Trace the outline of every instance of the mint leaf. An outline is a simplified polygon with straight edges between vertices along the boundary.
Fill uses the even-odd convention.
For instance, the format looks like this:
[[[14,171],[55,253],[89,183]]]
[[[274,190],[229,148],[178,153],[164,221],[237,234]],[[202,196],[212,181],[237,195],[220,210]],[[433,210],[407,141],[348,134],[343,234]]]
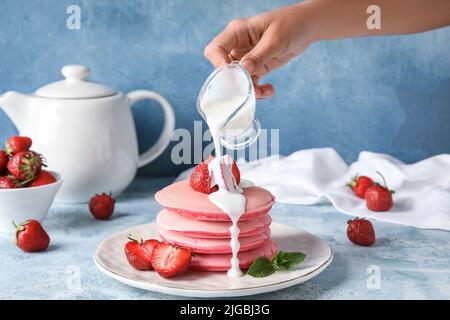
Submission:
[[[254,261],[250,267],[247,272],[248,275],[259,278],[268,276],[272,274],[276,271],[270,260],[265,257],[259,257]]]
[[[265,257],[260,257],[255,260],[252,264],[247,272],[247,274],[253,277],[265,277],[271,275],[277,271],[282,271],[292,269],[304,260],[306,255],[300,252],[289,252],[279,251],[270,260]]]
[[[272,266],[277,270],[288,270],[293,268],[303,261],[304,261],[305,256],[306,255],[300,252],[289,252],[279,251],[276,255],[272,257],[271,262]]]

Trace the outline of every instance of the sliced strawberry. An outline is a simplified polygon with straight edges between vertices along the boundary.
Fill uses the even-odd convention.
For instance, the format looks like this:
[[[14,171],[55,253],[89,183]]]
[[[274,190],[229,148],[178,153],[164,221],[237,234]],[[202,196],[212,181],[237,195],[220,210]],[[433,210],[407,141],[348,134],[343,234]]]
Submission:
[[[229,156],[224,156],[219,163],[219,168],[220,170],[215,169],[214,168],[212,172],[216,182],[218,183],[219,187],[219,188],[223,188],[229,191],[235,191],[237,186],[236,178],[234,176],[232,169],[235,163],[233,159]],[[216,177],[216,175],[220,175],[220,184]]]
[[[232,172],[235,178],[236,184],[239,185],[240,181],[240,172],[238,167],[235,161],[232,166]]]
[[[240,181],[240,171],[238,167],[236,162],[233,159],[232,172],[234,177],[237,185],[239,185]],[[215,157],[211,155],[210,155],[207,160],[203,161],[207,164],[209,164]]]
[[[215,159],[212,155],[206,160],[198,164],[194,169],[191,175],[190,180],[190,184],[193,189],[199,192],[209,194],[218,190],[218,186],[211,186],[211,177],[208,166],[211,161]],[[232,169],[232,173],[238,186],[240,182],[240,172],[236,163],[237,162],[233,162]]]
[[[190,186],[196,191],[204,193],[209,194],[215,191],[217,191],[217,187],[211,187],[211,177],[209,172],[208,165],[206,162],[200,162],[194,169],[194,170],[191,175],[190,180]]]
[[[154,239],[144,240],[138,236],[132,235],[128,235],[129,242],[127,242],[124,248],[125,255],[130,265],[134,268],[138,270],[152,270],[152,254],[155,246],[159,244],[159,241]]]
[[[172,245],[166,242],[161,242],[153,248],[152,261],[152,265],[155,271],[160,275],[165,278],[169,278],[174,276],[183,272],[190,266],[191,262],[192,255],[190,250]]]

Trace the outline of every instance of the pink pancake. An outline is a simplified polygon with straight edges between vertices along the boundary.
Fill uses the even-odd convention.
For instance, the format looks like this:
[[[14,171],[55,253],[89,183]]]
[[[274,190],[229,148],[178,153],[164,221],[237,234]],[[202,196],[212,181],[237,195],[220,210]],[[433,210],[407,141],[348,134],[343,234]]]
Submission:
[[[230,238],[230,234],[229,229],[233,223],[229,222],[218,222],[195,220],[168,210],[164,209],[157,215],[156,222],[158,227],[178,233],[182,235],[198,238]],[[253,219],[245,221],[239,221],[238,226],[240,230],[240,237],[246,237],[256,235],[265,232],[270,228],[271,218],[269,215],[264,215]]]
[[[219,221],[230,221],[230,217],[208,199],[208,195],[194,190],[190,187],[188,179],[170,185],[156,193],[155,197],[158,203],[165,208],[196,220]],[[246,198],[246,212],[240,219],[240,221],[250,220],[267,214],[275,202],[274,196],[268,191],[262,188],[253,186],[244,189],[243,193]]]
[[[214,255],[200,254],[196,254],[192,259],[191,269],[207,271],[226,271],[230,268],[230,264],[231,254]],[[240,269],[248,269],[255,259],[261,256],[264,256],[270,259],[278,250],[278,245],[272,240],[267,240],[263,246],[259,248],[252,250],[239,253],[238,257],[240,261]]]
[[[158,228],[159,235],[163,240],[172,244],[190,249],[193,253],[216,254],[224,254],[231,253],[230,239],[205,239],[189,237],[178,233],[160,228]],[[239,237],[240,245],[240,252],[251,250],[263,246],[266,241],[270,238],[270,229],[267,232],[248,237]]]

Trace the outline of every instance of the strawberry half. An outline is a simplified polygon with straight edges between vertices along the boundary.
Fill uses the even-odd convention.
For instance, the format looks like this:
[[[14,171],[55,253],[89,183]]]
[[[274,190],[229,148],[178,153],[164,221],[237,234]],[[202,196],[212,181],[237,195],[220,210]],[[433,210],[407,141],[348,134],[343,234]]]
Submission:
[[[232,173],[235,178],[236,184],[239,185],[240,181],[240,172],[238,167],[235,161],[232,166]]]
[[[240,181],[240,171],[238,167],[236,162],[233,160],[232,168],[231,170],[234,177],[237,185],[239,185]],[[206,162],[205,163],[209,164],[215,157],[211,155],[210,155],[208,159],[204,161]]]
[[[125,244],[124,251],[125,255],[130,265],[134,268],[138,270],[152,270],[152,254],[155,246],[159,244],[159,241],[154,239],[144,240],[138,236],[129,234],[127,239],[131,240]]]
[[[370,178],[366,176],[359,176],[357,175],[352,178],[352,180],[346,185],[351,188],[357,197],[364,199],[367,189],[374,184],[373,180]]]
[[[32,139],[28,137],[24,136],[11,136],[6,142],[6,149],[8,154],[12,156],[20,152],[29,151],[32,145]]]
[[[152,265],[155,271],[160,275],[165,278],[169,278],[174,276],[183,272],[190,266],[192,257],[191,251],[188,249],[172,245],[166,242],[161,242],[154,247],[152,257]]]
[[[211,177],[208,166],[211,161],[215,159],[212,155],[206,160],[198,164],[194,169],[191,175],[190,180],[190,186],[195,190],[202,193],[209,194],[218,190],[217,186],[211,186]],[[240,182],[240,172],[235,161],[232,166],[232,173],[235,179],[237,186]]]
[[[217,191],[217,186],[211,187],[211,178],[207,162],[200,162],[194,169],[191,175],[190,180],[190,186],[195,190],[202,193],[209,194],[213,192]]]

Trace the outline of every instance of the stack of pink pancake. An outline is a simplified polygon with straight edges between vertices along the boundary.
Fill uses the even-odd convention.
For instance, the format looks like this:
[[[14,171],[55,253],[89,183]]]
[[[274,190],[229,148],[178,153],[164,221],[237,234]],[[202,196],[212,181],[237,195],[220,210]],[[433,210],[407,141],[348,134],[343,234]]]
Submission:
[[[172,244],[189,248],[194,254],[191,268],[208,271],[225,271],[229,269],[231,256],[230,237],[229,229],[231,225],[230,217],[208,199],[208,195],[196,191],[190,187],[189,181],[185,180],[168,186],[156,193],[156,201],[165,208],[157,215],[157,223],[159,232],[162,239]],[[256,258],[262,256],[271,257],[278,249],[276,244],[270,237],[270,229],[271,219],[268,213],[275,201],[274,196],[268,191],[262,188],[252,186],[244,189],[244,195],[246,199],[246,210],[239,221],[238,226],[240,230],[240,250],[238,255],[241,269],[247,269]]]

